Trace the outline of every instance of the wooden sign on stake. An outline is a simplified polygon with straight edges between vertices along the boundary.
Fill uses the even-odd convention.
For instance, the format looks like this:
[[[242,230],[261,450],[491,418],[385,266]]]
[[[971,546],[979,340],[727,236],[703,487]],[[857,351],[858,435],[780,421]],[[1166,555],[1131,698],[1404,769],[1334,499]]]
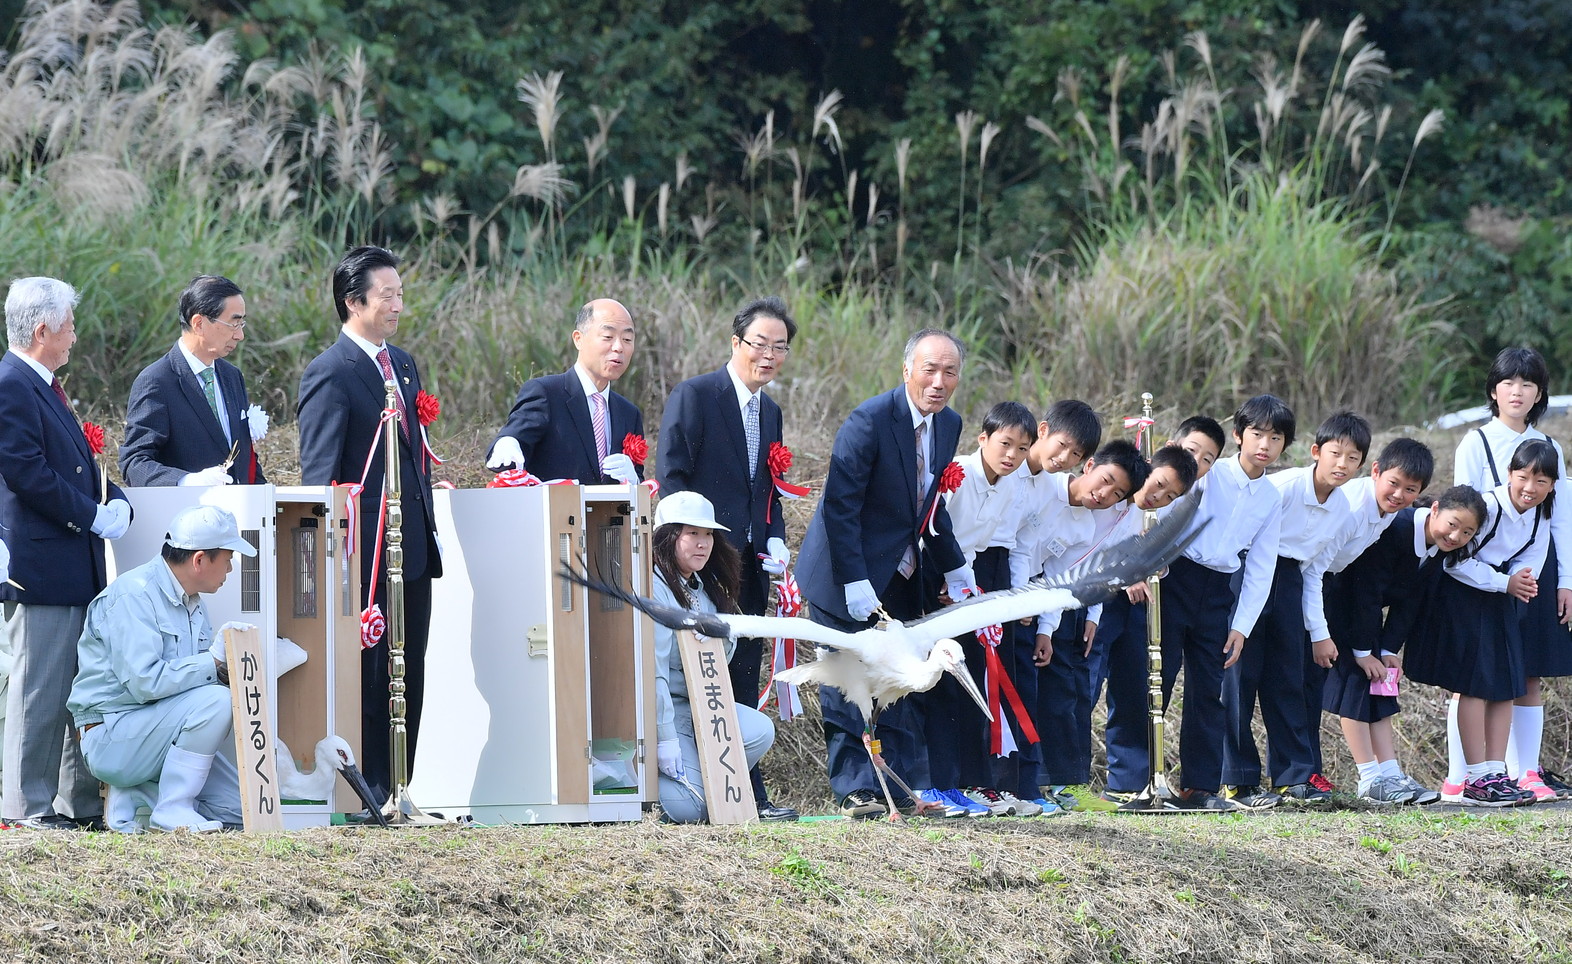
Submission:
[[[244,830],[249,833],[283,830],[277,772],[274,731],[268,689],[268,673],[264,648],[257,629],[225,630],[225,644],[229,673]]]
[[[754,822],[758,817],[738,722],[723,640],[699,636],[684,629],[677,636],[688,691],[709,819],[711,825],[733,825]]]

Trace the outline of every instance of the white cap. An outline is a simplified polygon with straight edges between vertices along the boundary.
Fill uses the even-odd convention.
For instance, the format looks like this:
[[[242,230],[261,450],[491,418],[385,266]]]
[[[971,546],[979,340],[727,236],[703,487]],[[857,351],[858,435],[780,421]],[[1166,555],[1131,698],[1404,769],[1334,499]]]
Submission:
[[[715,520],[713,507],[709,500],[697,492],[689,490],[675,493],[661,498],[657,506],[654,520],[656,528],[668,524],[680,524],[722,531],[730,531],[728,527],[722,526]]]
[[[177,549],[198,550],[230,549],[249,557],[257,555],[256,549],[240,537],[237,521],[231,512],[217,506],[201,505],[183,509],[171,520],[164,540],[167,545]]]

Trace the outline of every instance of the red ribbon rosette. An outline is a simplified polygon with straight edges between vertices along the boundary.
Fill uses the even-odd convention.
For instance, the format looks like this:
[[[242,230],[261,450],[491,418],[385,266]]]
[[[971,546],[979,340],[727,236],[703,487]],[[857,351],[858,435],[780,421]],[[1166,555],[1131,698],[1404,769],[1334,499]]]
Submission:
[[[790,449],[780,441],[771,443],[766,460],[766,466],[769,470],[776,493],[782,498],[795,499],[805,496],[812,490],[808,487],[787,482],[783,477],[793,462],[793,455]],[[766,510],[766,523],[771,521],[771,504],[767,503]]]
[[[386,630],[386,621],[381,608],[379,604],[374,604],[362,612],[360,619],[362,649],[368,649],[373,648],[381,642]]]
[[[83,423],[82,429],[92,455],[97,456],[102,455],[105,450],[105,436],[104,429],[95,423],[89,421]]]
[[[487,488],[526,487],[542,484],[542,480],[522,468],[513,468],[497,473],[487,484]]]
[[[441,404],[439,398],[424,390],[417,393],[415,404],[416,412],[419,423],[422,427],[429,426],[441,415]]]
[[[958,462],[952,461],[945,466],[938,478],[938,487],[940,495],[952,493],[958,490],[965,477],[965,472],[963,468]],[[930,536],[938,536],[933,524],[940,499],[937,495],[931,504],[926,518],[922,527]]]
[[[621,450],[635,465],[644,466],[648,453],[648,443],[642,435],[630,433],[623,438]]]
[[[796,639],[780,637],[774,639],[774,653],[770,669],[770,676],[765,681],[757,702],[757,707],[761,712],[768,703],[773,689],[776,695],[778,710],[783,723],[803,714],[796,686],[776,680],[775,674],[796,665]],[[800,615],[804,608],[804,601],[799,587],[791,572],[784,572],[774,586],[777,597],[774,614],[778,617],[792,617]]]

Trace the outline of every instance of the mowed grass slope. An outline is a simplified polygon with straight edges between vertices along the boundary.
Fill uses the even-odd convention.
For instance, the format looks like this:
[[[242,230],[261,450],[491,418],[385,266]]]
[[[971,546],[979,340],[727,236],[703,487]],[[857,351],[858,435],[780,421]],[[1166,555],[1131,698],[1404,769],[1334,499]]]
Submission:
[[[1045,820],[777,825],[741,829],[662,826],[459,828],[426,831],[316,830],[282,837],[0,833],[0,898],[7,910],[0,932],[0,959],[79,961],[715,961],[794,962],[1045,960],[1330,962],[1471,959],[1510,951],[1517,960],[1572,961],[1572,809],[1533,808],[1484,816],[1414,812],[1195,816],[1071,816]]]

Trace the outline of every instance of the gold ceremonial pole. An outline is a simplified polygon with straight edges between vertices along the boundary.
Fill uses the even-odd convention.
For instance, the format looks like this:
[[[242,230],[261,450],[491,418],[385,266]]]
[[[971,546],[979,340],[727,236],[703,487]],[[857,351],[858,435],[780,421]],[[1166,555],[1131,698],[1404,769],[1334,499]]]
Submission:
[[[1153,572],[1146,581],[1148,595],[1147,610],[1148,715],[1149,775],[1148,785],[1131,800],[1118,808],[1124,812],[1169,812],[1166,804],[1174,795],[1164,772],[1164,743],[1165,721],[1162,695],[1161,616],[1161,592],[1159,574]],[[1155,426],[1153,421],[1152,393],[1142,393],[1143,417],[1146,422],[1141,449],[1144,457],[1151,460],[1155,445]],[[1146,509],[1143,514],[1143,534],[1157,522],[1157,512]]]
[[[396,382],[385,380],[386,400],[384,406],[394,414],[385,423],[385,472],[386,514],[385,547],[387,582],[386,638],[388,646],[391,776],[392,785],[390,797],[383,810],[390,826],[414,826],[435,825],[444,822],[421,812],[407,795],[409,764],[407,757],[408,743],[406,719],[405,606],[402,567],[402,530],[401,483],[398,442],[400,417]]]

